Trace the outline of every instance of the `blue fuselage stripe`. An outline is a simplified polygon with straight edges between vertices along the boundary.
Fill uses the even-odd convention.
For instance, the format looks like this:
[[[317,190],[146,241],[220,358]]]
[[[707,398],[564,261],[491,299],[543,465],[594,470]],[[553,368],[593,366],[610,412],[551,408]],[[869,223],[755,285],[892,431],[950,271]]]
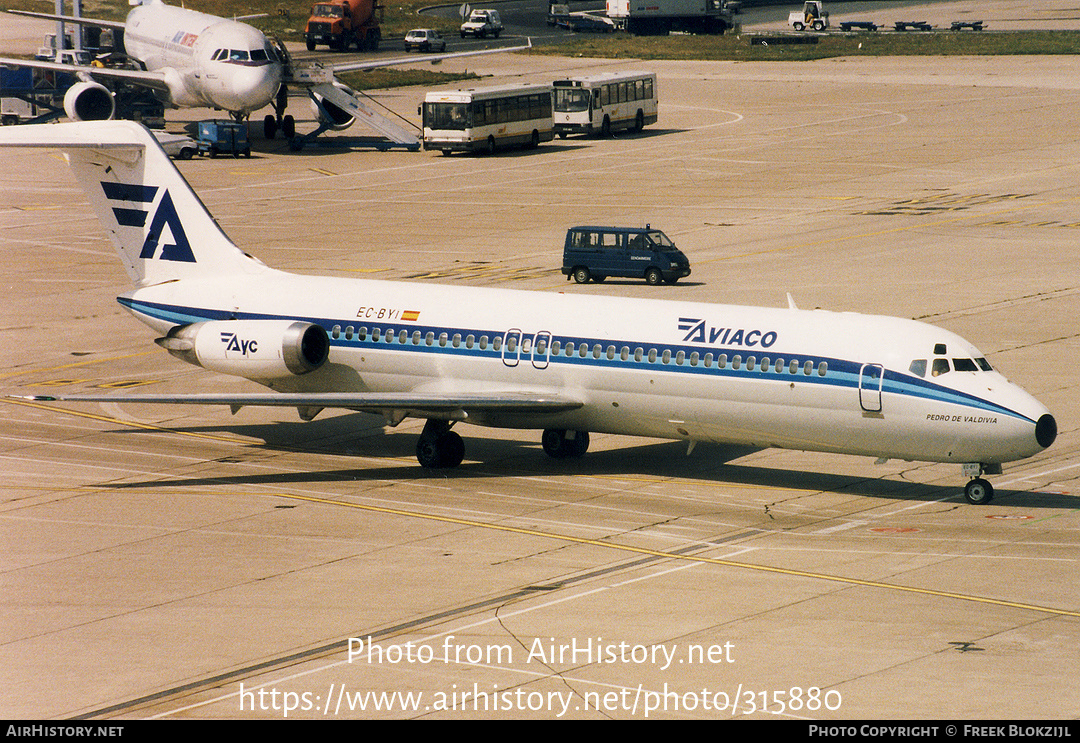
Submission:
[[[546,354],[533,358],[534,335],[517,332],[514,350],[507,352],[506,330],[485,330],[421,325],[411,322],[391,323],[290,316],[172,306],[120,297],[118,301],[132,312],[169,323],[186,324],[209,321],[250,320],[297,320],[321,326],[328,334],[332,346],[344,349],[360,349],[446,355],[500,361],[509,366],[546,368],[554,364],[586,367],[686,374],[748,380],[807,383],[843,388],[859,389],[864,362],[801,354],[787,355],[777,349],[719,348],[571,336],[545,336]],[[984,399],[907,374],[886,369],[881,384],[881,393],[969,407],[1030,421],[1029,417]],[[767,369],[733,368],[732,360],[738,356],[744,364],[750,356],[758,359],[785,360],[780,372],[772,365]],[[530,352],[521,354],[522,340],[530,344]],[[550,354],[552,343],[557,343],[561,353]],[[717,358],[727,356],[725,367],[718,366]],[[639,348],[644,352],[640,362],[634,355]],[[795,373],[790,372],[790,361],[797,361]],[[878,380],[874,378],[871,393],[876,394]],[[823,362],[827,371],[823,376],[818,373]],[[474,339],[471,347],[465,344],[469,335]],[[713,356],[708,365],[704,361],[706,354]],[[573,355],[564,353],[572,343]],[[587,349],[585,356],[579,355],[582,347]],[[810,374],[804,373],[808,361]],[[401,331],[407,331],[401,343]]]

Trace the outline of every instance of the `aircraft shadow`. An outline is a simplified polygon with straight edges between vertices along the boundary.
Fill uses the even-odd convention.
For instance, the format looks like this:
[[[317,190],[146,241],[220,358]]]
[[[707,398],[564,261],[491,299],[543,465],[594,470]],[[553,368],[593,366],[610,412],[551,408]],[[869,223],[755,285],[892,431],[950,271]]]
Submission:
[[[580,459],[552,459],[543,453],[538,430],[534,441],[470,437],[469,426],[459,429],[466,442],[466,460],[457,468],[432,470],[421,467],[414,458],[418,432],[383,429],[374,415],[348,414],[305,423],[281,422],[262,424],[173,428],[178,432],[212,435],[239,435],[263,441],[252,446],[277,451],[365,459],[361,466],[286,473],[229,475],[220,472],[211,477],[179,477],[173,480],[106,484],[102,487],[121,489],[259,485],[284,485],[396,479],[405,481],[578,475],[605,477],[668,477],[713,484],[803,491],[807,494],[834,493],[903,501],[948,502],[966,505],[960,473],[955,485],[945,486],[904,481],[897,478],[869,478],[818,471],[774,468],[738,463],[738,459],[760,450],[752,447],[700,444],[688,455],[686,442],[646,440],[642,444],[604,451],[591,451]],[[1075,510],[1078,502],[1073,495],[998,488],[990,505]],[[124,434],[140,436],[140,431],[124,430]],[[238,445],[238,455],[246,448]],[[219,461],[227,465],[229,456]]]

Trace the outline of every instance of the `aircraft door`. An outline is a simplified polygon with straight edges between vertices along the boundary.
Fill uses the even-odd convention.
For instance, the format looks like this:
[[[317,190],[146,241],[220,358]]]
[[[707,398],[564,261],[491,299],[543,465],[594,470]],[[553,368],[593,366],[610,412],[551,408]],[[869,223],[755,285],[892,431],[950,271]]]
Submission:
[[[522,331],[519,329],[509,329],[504,335],[502,341],[502,359],[505,366],[512,367],[517,367],[520,361],[522,350]]]
[[[861,408],[867,412],[882,412],[882,389],[884,374],[884,367],[879,364],[865,364],[861,367],[859,379],[859,395]]]
[[[541,331],[536,333],[532,340],[532,351],[531,355],[533,368],[544,369],[548,366],[550,355],[551,333],[548,331]]]

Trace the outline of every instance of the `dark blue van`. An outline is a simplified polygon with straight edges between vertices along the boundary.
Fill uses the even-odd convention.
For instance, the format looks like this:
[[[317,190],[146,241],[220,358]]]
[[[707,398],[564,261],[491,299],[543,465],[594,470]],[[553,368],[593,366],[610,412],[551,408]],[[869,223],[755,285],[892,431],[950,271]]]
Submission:
[[[662,231],[650,227],[634,228],[590,226],[579,226],[568,229],[565,242],[562,272],[568,279],[572,276],[576,282],[601,281],[609,277],[642,278],[651,286],[662,282],[673,283],[691,273],[688,259]]]

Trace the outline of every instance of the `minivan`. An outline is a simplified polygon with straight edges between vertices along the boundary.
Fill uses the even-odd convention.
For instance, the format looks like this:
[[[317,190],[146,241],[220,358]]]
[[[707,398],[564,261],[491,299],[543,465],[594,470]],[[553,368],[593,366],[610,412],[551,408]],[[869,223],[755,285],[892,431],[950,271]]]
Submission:
[[[565,241],[562,271],[569,281],[571,275],[577,283],[586,283],[591,280],[599,282],[608,277],[642,278],[651,286],[663,282],[674,283],[680,278],[691,275],[689,260],[663,232],[647,225],[643,228],[579,226],[568,229]]]

